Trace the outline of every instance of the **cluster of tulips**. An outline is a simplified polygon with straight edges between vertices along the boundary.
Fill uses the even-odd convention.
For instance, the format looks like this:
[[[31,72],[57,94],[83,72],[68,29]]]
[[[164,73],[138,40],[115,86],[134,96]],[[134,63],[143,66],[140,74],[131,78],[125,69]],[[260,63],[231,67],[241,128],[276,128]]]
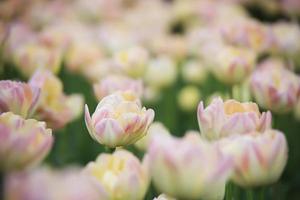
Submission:
[[[0,43],[0,73],[1,79],[11,70],[10,80],[0,80],[0,171],[4,176],[4,191],[0,190],[0,199],[9,200],[149,200],[223,200],[240,199],[231,192],[236,187],[251,191],[255,188],[268,186],[275,183],[280,179],[288,160],[288,142],[285,133],[275,128],[272,114],[279,115],[291,114],[296,120],[300,120],[300,78],[297,72],[300,65],[300,25],[291,20],[268,23],[259,21],[249,14],[246,8],[256,6],[267,11],[269,15],[277,15],[295,19],[300,16],[300,0],[267,1],[245,0],[189,0],[185,1],[141,0],[30,0],[26,2],[19,0],[0,1]],[[41,163],[48,155],[57,139],[56,133],[78,119],[85,121],[86,133],[100,146],[105,146],[107,152],[101,152],[97,158],[83,166],[70,166],[63,169],[56,169]],[[193,117],[199,128],[191,127],[180,134],[171,132],[165,124],[153,119],[160,114],[157,106],[165,96],[165,90],[176,87],[176,98],[167,103],[174,101],[181,111]],[[66,94],[60,72],[85,78],[98,103],[93,113],[85,102],[83,94]],[[224,87],[224,91],[205,92],[205,88],[214,85]],[[248,200],[255,199],[249,191]],[[168,110],[170,119],[175,114]],[[264,199],[263,193],[259,198]]]

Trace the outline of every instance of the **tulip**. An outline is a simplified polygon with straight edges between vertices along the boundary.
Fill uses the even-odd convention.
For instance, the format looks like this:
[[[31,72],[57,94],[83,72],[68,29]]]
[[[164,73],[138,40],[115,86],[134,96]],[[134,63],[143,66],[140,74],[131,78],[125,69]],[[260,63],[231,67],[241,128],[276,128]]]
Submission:
[[[145,49],[141,47],[137,46],[115,52],[114,59],[116,63],[119,67],[121,71],[130,76],[134,78],[141,78],[145,72],[146,66],[147,63],[149,58],[148,51]]]
[[[91,182],[96,185],[98,189],[102,194],[102,200],[123,200],[127,199],[134,200],[140,200],[144,199],[149,183],[148,173],[146,164],[141,164],[139,160],[131,153],[125,150],[118,150],[112,154],[103,154],[99,155],[95,162],[89,162],[84,171],[85,175],[90,178]]]
[[[224,24],[221,28],[221,32],[223,35],[226,41],[230,42],[231,44],[241,46],[247,48],[249,48],[254,51],[258,53],[260,53],[268,51],[273,47],[274,43],[274,37],[270,28],[258,21],[253,20],[248,18],[245,18],[241,20],[234,20],[229,23],[224,23]],[[238,28],[235,27],[240,27]]]
[[[291,71],[277,64],[279,63],[270,60],[266,60],[265,62],[261,63],[257,70],[252,74],[251,79],[251,90],[256,100],[261,107],[268,109],[274,112],[281,113],[285,113],[291,111],[295,105],[300,95],[300,80],[298,76]]]
[[[48,126],[54,129],[58,129],[63,127],[66,124],[81,115],[83,106],[83,97],[77,94],[66,96],[63,92],[63,86],[60,80],[54,75],[50,71],[42,70],[38,70],[32,77],[29,82],[30,85],[41,89],[41,98],[40,103],[37,109],[36,115],[35,117],[40,120],[46,121]]]
[[[43,160],[50,150],[52,146],[53,140],[52,133],[51,129],[47,129],[45,123],[37,121],[33,119],[28,119],[26,120],[21,117],[10,112],[0,114],[0,139],[0,169],[3,171],[9,171],[18,170],[31,167],[38,164]]]
[[[149,126],[153,120],[154,116],[154,111],[151,109],[146,110],[146,108],[141,106],[140,100],[131,92],[118,92],[105,97],[100,101],[94,113],[91,118],[87,104],[85,107],[85,120],[89,133],[93,139],[97,141],[101,144],[105,145],[109,147],[114,147],[132,144],[144,136]]]
[[[215,46],[213,45],[207,49],[207,51],[205,54],[205,59],[214,75],[218,80],[227,84],[232,84],[239,83],[245,79],[246,77],[250,75],[254,68],[257,54],[252,50],[240,47],[228,46],[221,44],[216,44]]]
[[[28,199],[35,200],[80,200],[82,199],[97,200],[101,199],[96,187],[91,184],[89,179],[88,179],[81,173],[81,169],[77,167],[70,167],[58,170],[55,170],[48,167],[42,167],[32,170],[12,173],[8,175],[5,181],[5,200],[24,200]]]
[[[179,105],[182,110],[190,112],[196,110],[198,102],[200,101],[201,95],[199,90],[197,87],[190,85],[191,86],[186,86],[180,90],[178,94],[177,99]]]
[[[29,77],[34,74],[35,71],[40,68],[47,69],[53,72],[53,73],[57,73],[60,69],[62,58],[62,52],[59,50],[52,49],[47,47],[46,46],[39,43],[26,43],[15,49],[14,56],[14,60],[17,67],[21,72],[24,76]]]
[[[249,102],[250,103],[241,103],[235,100],[231,99],[224,102],[221,98],[215,98],[212,102],[208,107],[204,109],[203,101],[199,103],[198,110],[198,122],[202,136],[209,140],[214,140],[231,135],[240,134],[246,134],[253,131],[263,131],[271,127],[271,119],[272,117],[270,111],[266,112],[260,113],[257,104]]]
[[[286,140],[284,134],[276,130],[269,129],[264,132],[252,132],[251,134],[235,136],[220,141],[220,147],[224,153],[233,157],[234,158],[235,168],[232,179],[237,184],[244,187],[253,187],[266,185],[271,184],[277,181],[282,173],[287,162],[288,149]]]
[[[98,100],[100,100],[106,96],[107,96],[115,92],[120,91],[128,92],[130,91],[137,95],[139,97],[141,97],[143,92],[143,84],[141,80],[136,80],[120,75],[111,75],[101,80],[96,84],[94,84],[94,92]]]
[[[169,130],[161,123],[159,122],[155,122],[150,125],[146,135],[135,143],[134,145],[139,149],[144,151],[147,150],[154,137],[159,137],[162,135],[170,135],[170,134]]]
[[[177,70],[176,65],[171,58],[165,56],[161,56],[150,61],[148,66],[147,67],[144,78],[146,84],[158,89],[165,88],[170,86],[175,82],[177,75]]]
[[[10,111],[16,114],[20,115],[25,118],[30,116],[34,113],[40,98],[40,89],[35,87],[33,87],[25,83],[7,80],[2,80],[4,81],[0,81],[0,114],[4,112],[8,112]]]
[[[300,45],[298,42],[294,42],[300,40],[300,29],[298,25],[297,24],[280,22],[281,23],[275,23],[272,27],[272,31],[274,35],[275,39],[276,46],[277,51],[285,55],[292,56],[297,56],[300,51]]]
[[[150,174],[151,174],[154,185],[159,191],[179,199],[223,199],[225,191],[225,184],[231,173],[233,165],[231,158],[222,154],[216,146],[208,143],[201,139],[198,135],[190,134],[181,139],[174,138],[171,136],[165,136],[157,137],[150,145],[148,154]]]

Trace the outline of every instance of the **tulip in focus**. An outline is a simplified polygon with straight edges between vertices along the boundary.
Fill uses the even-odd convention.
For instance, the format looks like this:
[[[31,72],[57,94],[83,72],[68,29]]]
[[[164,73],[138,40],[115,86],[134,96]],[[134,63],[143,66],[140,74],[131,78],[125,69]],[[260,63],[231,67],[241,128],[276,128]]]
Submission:
[[[140,150],[144,150],[143,151],[147,150],[150,144],[154,138],[155,137],[159,137],[162,135],[169,135],[171,134],[169,131],[162,123],[158,122],[155,122],[150,125],[146,135],[135,143],[134,145]]]
[[[251,75],[251,90],[255,98],[259,105],[274,112],[281,113],[285,113],[291,111],[294,107],[297,101],[300,96],[300,78],[296,74],[281,66],[271,60],[267,60],[260,64],[260,65],[255,72]]]
[[[4,112],[8,112],[10,111],[16,114],[20,115],[25,118],[30,116],[34,113],[40,98],[40,89],[36,87],[33,87],[25,83],[7,80],[2,80],[4,81],[0,81],[0,114]]]
[[[41,122],[31,119],[26,120],[21,117],[10,112],[0,114],[0,162],[0,171],[7,171],[20,170],[26,168],[32,167],[42,161],[51,149],[53,141],[52,133],[51,129],[47,129],[45,123]]]
[[[43,70],[38,70],[32,77],[29,82],[29,86],[30,85],[34,87],[40,88],[41,92],[41,99],[38,107],[36,113],[35,117],[43,121],[46,121],[48,126],[52,128],[57,129],[62,128],[66,124],[74,119],[75,119],[81,115],[83,106],[83,98],[81,95],[77,94],[66,96],[63,92],[63,86],[61,81],[53,74],[49,71]]]
[[[241,186],[246,187],[253,187],[267,185],[274,183],[279,179],[282,173],[287,162],[288,151],[287,142],[284,134],[279,131],[270,129],[263,132],[253,132],[250,134],[230,137],[220,141],[220,147],[224,153],[233,156],[235,164],[235,170],[232,178],[235,183]]]
[[[203,101],[199,103],[198,110],[198,122],[202,136],[209,140],[214,140],[231,135],[242,134],[246,134],[253,131],[263,131],[271,127],[272,117],[270,111],[266,112],[260,113],[258,106],[254,103],[250,102],[245,103],[241,103],[235,100],[231,99],[224,102],[221,98],[215,98],[208,107],[204,109]]]
[[[222,154],[217,147],[202,140],[199,135],[188,135],[181,139],[170,136],[163,136],[154,140],[151,144],[149,150],[149,167],[154,185],[158,190],[164,193],[180,199],[204,199],[219,200],[223,199],[225,191],[225,184],[231,173],[233,165],[231,158]]]
[[[148,175],[147,166],[145,163],[143,164],[131,153],[125,150],[118,150],[112,154],[102,154],[97,158],[95,162],[91,162],[85,167],[84,173],[98,189],[101,194],[101,200],[123,200],[127,199],[134,200],[143,200],[147,190],[149,183],[149,179]]]
[[[154,111],[151,109],[142,108],[140,100],[131,92],[118,92],[105,97],[104,97],[99,103],[93,115],[91,117],[89,111],[87,104],[85,108],[85,120],[89,133],[93,139],[97,141],[101,144],[105,145],[109,147],[115,147],[127,145],[134,143],[145,135],[148,128],[154,118]]]
[[[129,92],[133,92],[136,96],[141,97],[143,92],[143,84],[141,80],[137,80],[129,78],[125,76],[119,75],[111,75],[101,80],[96,84],[94,84],[94,92],[98,100],[100,100],[106,96],[118,91]]]

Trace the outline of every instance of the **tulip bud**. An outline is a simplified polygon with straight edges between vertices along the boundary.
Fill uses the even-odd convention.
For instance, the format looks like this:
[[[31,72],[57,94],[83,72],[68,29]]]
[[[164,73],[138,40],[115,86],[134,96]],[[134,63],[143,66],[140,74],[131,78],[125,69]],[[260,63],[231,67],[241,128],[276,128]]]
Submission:
[[[215,146],[204,141],[197,135],[189,135],[181,139],[174,138],[171,136],[162,136],[154,139],[149,148],[149,167],[154,185],[159,191],[170,195],[179,199],[223,199],[225,191],[225,184],[231,173],[233,165],[232,161],[229,156],[224,156]]]
[[[144,79],[146,84],[150,85],[151,87],[158,88],[158,89],[168,87],[173,84],[176,79],[177,75],[177,71],[176,64],[168,57],[163,56],[165,57],[161,57],[151,60],[147,68]]]
[[[87,105],[85,107],[85,120],[89,133],[93,139],[97,141],[101,144],[106,145],[110,147],[114,147],[128,145],[134,143],[145,135],[147,130],[149,126],[153,120],[154,116],[154,111],[151,109],[146,110],[145,106],[142,108],[140,100],[131,92],[118,92],[105,97],[100,101],[93,115],[91,117]]]
[[[63,92],[63,86],[60,80],[54,75],[50,72],[45,70],[38,70],[32,77],[29,82],[30,85],[41,89],[41,99],[35,117],[41,120],[46,121],[48,126],[57,129],[62,128],[63,126],[77,117],[82,113],[83,103],[83,97],[80,95],[75,94],[75,95],[66,96]]]
[[[154,137],[159,137],[162,135],[170,135],[170,134],[169,130],[161,123],[159,122],[155,122],[150,125],[146,135],[135,143],[134,145],[139,149],[144,151],[147,150]]]
[[[271,127],[271,119],[272,117],[270,111],[266,112],[260,113],[257,104],[249,102],[250,103],[241,103],[232,99],[224,102],[221,98],[215,98],[212,102],[208,107],[204,109],[203,101],[199,103],[198,110],[198,123],[203,137],[209,140],[214,140],[231,135],[238,134],[246,134],[253,131],[263,131]]]
[[[123,200],[127,199],[134,200],[140,200],[144,199],[149,183],[148,171],[147,170],[146,165],[141,164],[139,160],[131,153],[125,150],[118,150],[112,154],[101,154],[95,162],[90,162],[85,168],[84,172],[97,187],[102,194],[102,200]]]
[[[232,178],[235,183],[241,186],[246,187],[253,187],[271,184],[277,181],[282,173],[285,166],[287,162],[288,149],[286,140],[284,134],[276,130],[269,129],[264,132],[254,132],[250,134],[245,135],[235,136],[220,141],[220,147],[224,153],[229,155],[234,158],[235,166],[235,170]]]
[[[136,46],[128,49],[122,50],[118,52],[114,55],[114,57],[116,64],[120,67],[121,71],[125,72],[128,75],[134,78],[141,78],[145,72],[147,61],[148,63],[149,56],[147,50],[141,47]]]
[[[300,79],[297,75],[281,66],[272,60],[267,60],[262,63],[252,75],[251,78],[251,89],[254,96],[259,105],[274,112],[281,113],[285,113],[290,111],[295,107],[296,102],[300,95]]]
[[[10,112],[0,114],[0,161],[1,159],[0,168],[3,171],[9,171],[18,170],[34,166],[43,160],[50,150],[52,146],[53,139],[51,130],[46,128],[46,124],[43,122],[39,122],[33,119],[26,120],[21,117]]]
[[[100,100],[106,96],[118,91],[129,92],[133,92],[136,96],[141,97],[143,92],[143,85],[141,80],[136,80],[120,75],[111,75],[101,80],[96,84],[94,84],[94,92],[98,100]]]
[[[4,112],[8,112],[10,111],[16,114],[20,115],[25,118],[31,116],[34,112],[36,108],[40,98],[40,89],[36,87],[33,87],[25,83],[7,80],[2,80],[4,81],[0,81],[0,114]]]
[[[177,97],[178,103],[181,109],[185,111],[190,112],[196,110],[198,102],[200,101],[201,96],[200,92],[198,88],[194,86],[186,86],[180,90]]]

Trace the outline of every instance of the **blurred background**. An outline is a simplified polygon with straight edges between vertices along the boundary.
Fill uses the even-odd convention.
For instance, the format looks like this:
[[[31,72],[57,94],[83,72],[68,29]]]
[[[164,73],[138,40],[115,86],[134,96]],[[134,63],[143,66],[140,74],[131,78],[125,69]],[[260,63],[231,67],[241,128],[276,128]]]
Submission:
[[[289,109],[281,109],[265,106],[259,103],[251,87],[251,78],[255,70],[262,65],[282,66],[297,77],[300,71],[300,31],[299,27],[300,11],[300,0],[139,0],[5,0],[0,2],[0,74],[1,80],[7,79],[28,81],[37,69],[45,68],[53,72],[61,81],[65,95],[81,94],[92,112],[101,98],[101,94],[97,94],[95,86],[111,75],[123,75],[143,81],[143,106],[155,109],[155,121],[161,121],[175,136],[183,136],[187,130],[199,130],[197,119],[197,105],[202,100],[207,105],[214,96],[220,96],[224,99],[233,98],[242,101],[257,101],[262,110],[271,110],[273,115],[273,127],[285,133],[289,147],[289,159],[282,178],[268,189],[268,199],[284,199],[295,200],[300,199],[300,134],[300,103],[295,102]],[[93,140],[88,134],[82,112],[76,119],[70,120],[54,131],[55,143],[45,163],[58,169],[71,165],[83,166],[96,158],[98,154],[105,151],[104,147]],[[132,145],[127,147],[141,158],[144,153]],[[158,194],[152,186],[146,198],[151,199]],[[281,77],[279,81],[285,81],[287,77]],[[295,94],[298,100],[299,94]]]

